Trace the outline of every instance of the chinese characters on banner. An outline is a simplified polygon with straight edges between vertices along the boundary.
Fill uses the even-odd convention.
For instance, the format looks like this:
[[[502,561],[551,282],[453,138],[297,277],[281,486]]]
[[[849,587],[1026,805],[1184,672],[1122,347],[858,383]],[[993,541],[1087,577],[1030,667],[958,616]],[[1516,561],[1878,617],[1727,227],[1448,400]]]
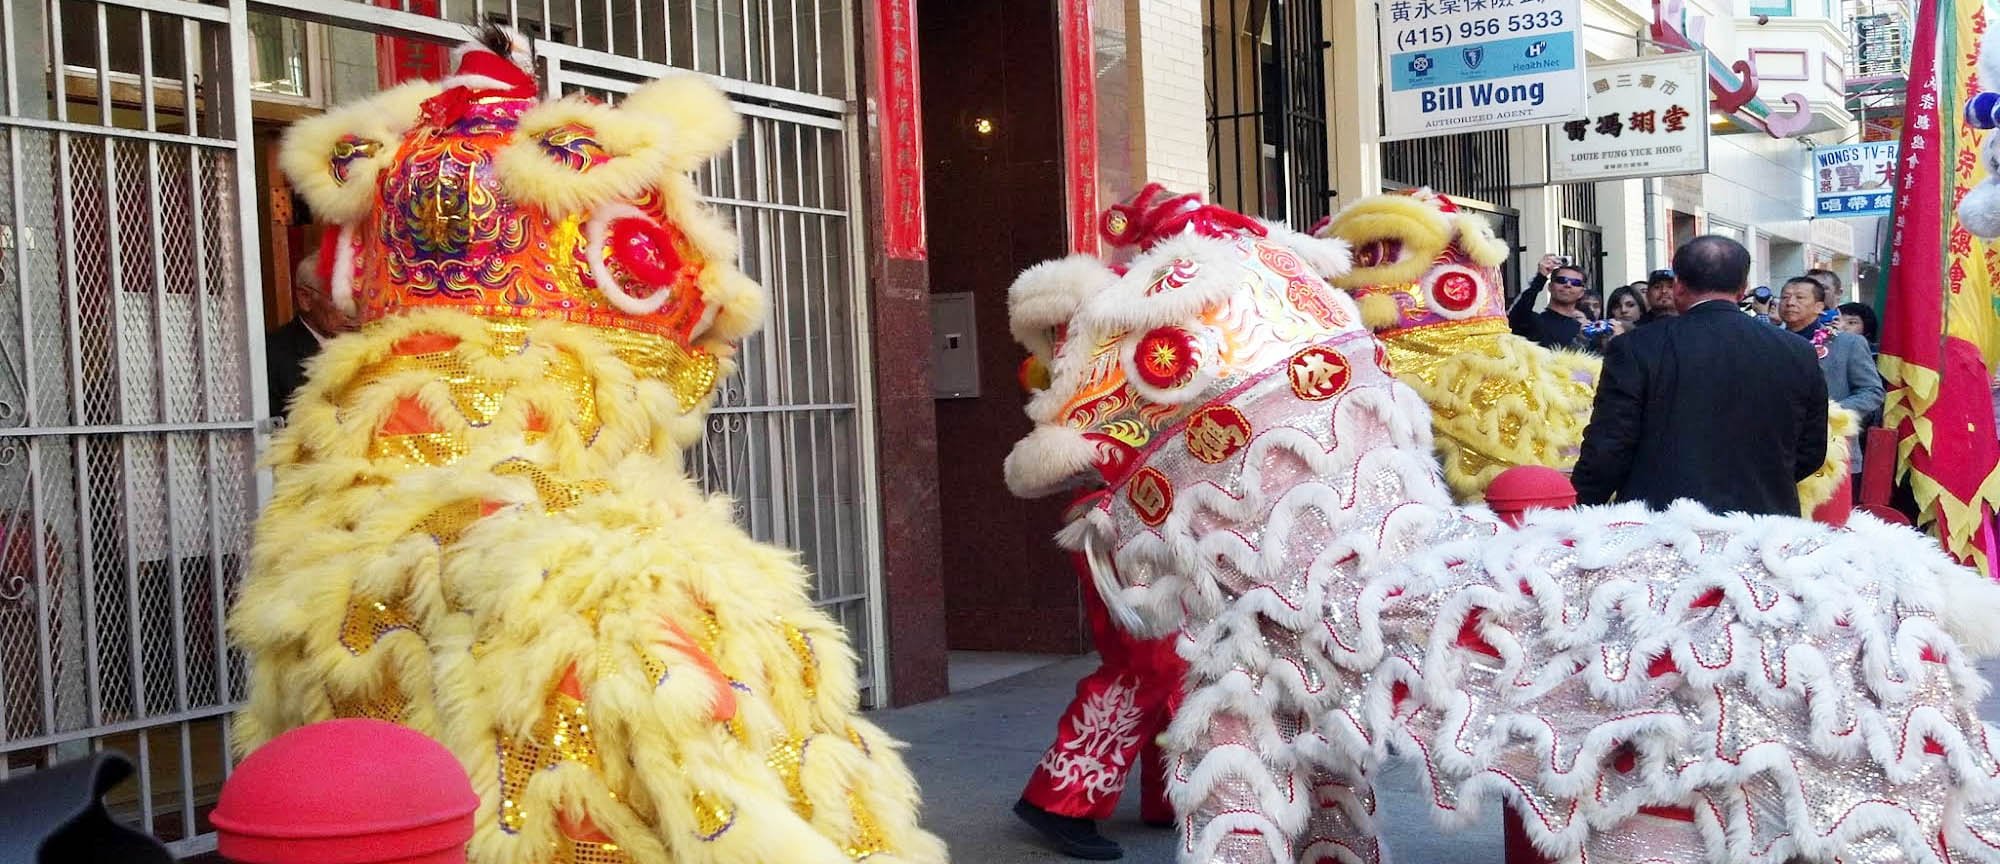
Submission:
[[[1378,7],[1383,59],[1384,141],[1520,126],[1541,125],[1582,116],[1584,109],[1584,46],[1579,36],[1581,0],[1381,0]]]
[[[1549,183],[1565,183],[1704,173],[1708,170],[1709,133],[1704,106],[1707,98],[1706,53],[1686,52],[1592,65],[1588,70],[1587,116],[1549,127]]]
[[[1818,218],[1848,218],[1890,216],[1894,195],[1894,182],[1898,153],[1898,142],[1888,141],[1817,148],[1812,153],[1815,213]]]
[[[891,259],[924,261],[927,257],[924,212],[922,148],[915,12],[915,0],[877,0],[877,12],[882,33],[880,40],[882,85],[882,104],[878,107],[883,168],[882,195],[885,253]]]

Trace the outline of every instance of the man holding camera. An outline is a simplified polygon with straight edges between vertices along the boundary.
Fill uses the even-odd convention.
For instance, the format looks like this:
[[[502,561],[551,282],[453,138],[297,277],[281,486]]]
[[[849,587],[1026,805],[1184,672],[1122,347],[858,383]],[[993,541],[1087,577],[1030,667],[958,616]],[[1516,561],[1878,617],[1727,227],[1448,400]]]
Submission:
[[[1509,324],[1515,334],[1548,348],[1597,352],[1603,342],[1624,332],[1625,324],[1620,321],[1593,321],[1577,306],[1587,290],[1587,276],[1566,256],[1544,255],[1538,263],[1538,273],[1509,309]],[[1548,287],[1550,292],[1547,308],[1537,311],[1535,306],[1544,287]]]

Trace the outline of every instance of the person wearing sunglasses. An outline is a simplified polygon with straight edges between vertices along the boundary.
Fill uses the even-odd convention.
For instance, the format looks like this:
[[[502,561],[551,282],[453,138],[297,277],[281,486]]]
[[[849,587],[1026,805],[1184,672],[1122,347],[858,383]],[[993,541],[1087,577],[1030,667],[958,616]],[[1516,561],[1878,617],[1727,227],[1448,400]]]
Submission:
[[[1595,352],[1601,349],[1603,342],[1624,331],[1622,322],[1595,322],[1578,306],[1588,289],[1585,272],[1560,256],[1544,255],[1538,263],[1538,273],[1515,301],[1508,314],[1510,327],[1515,334],[1551,349],[1569,349]],[[1538,311],[1534,308],[1544,287],[1550,289],[1547,308]]]

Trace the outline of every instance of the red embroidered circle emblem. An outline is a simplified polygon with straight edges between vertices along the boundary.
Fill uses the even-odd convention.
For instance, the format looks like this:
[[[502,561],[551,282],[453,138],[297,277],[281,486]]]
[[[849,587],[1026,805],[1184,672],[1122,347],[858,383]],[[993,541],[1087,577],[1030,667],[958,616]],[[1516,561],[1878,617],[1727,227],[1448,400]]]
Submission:
[[[1193,336],[1182,328],[1168,326],[1155,329],[1147,333],[1139,342],[1135,350],[1134,363],[1139,378],[1148,385],[1160,389],[1171,389],[1185,384],[1192,378],[1197,366]]]
[[[640,283],[637,287],[650,290],[632,292],[636,296],[648,295],[659,288],[671,286],[679,276],[682,263],[674,247],[674,237],[663,228],[646,219],[634,218],[620,218],[611,222],[608,242],[613,260]]]
[[[1439,307],[1452,312],[1462,312],[1472,308],[1479,298],[1479,285],[1471,275],[1461,272],[1449,272],[1437,278],[1433,290],[1433,303]]]
[[[1351,369],[1346,357],[1329,348],[1315,346],[1303,350],[1294,355],[1288,365],[1288,374],[1293,392],[1301,399],[1317,401],[1330,398],[1344,391],[1351,378]],[[1377,353],[1382,350],[1378,342]]]
[[[1145,467],[1135,474],[1127,488],[1127,497],[1137,516],[1147,525],[1156,527],[1163,523],[1172,509],[1174,495],[1171,483],[1155,468]]]
[[[1190,418],[1184,436],[1189,452],[1204,463],[1213,464],[1221,462],[1234,455],[1248,445],[1251,438],[1251,425],[1241,412],[1231,406],[1214,406],[1199,411]]]

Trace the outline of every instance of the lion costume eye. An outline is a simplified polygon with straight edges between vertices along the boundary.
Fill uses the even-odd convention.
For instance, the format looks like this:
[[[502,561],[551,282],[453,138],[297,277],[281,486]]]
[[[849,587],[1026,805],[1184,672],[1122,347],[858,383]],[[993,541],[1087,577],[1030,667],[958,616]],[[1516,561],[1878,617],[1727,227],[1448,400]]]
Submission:
[[[1357,247],[1353,254],[1353,266],[1357,269],[1368,269],[1395,263],[1400,259],[1402,251],[1402,241],[1391,238],[1380,238],[1368,241]]]
[[[1206,384],[1214,378],[1213,349],[1198,332],[1179,326],[1168,325],[1155,328],[1140,335],[1128,336],[1121,350],[1121,361],[1128,381],[1145,399],[1165,405],[1183,404],[1200,394]]]

